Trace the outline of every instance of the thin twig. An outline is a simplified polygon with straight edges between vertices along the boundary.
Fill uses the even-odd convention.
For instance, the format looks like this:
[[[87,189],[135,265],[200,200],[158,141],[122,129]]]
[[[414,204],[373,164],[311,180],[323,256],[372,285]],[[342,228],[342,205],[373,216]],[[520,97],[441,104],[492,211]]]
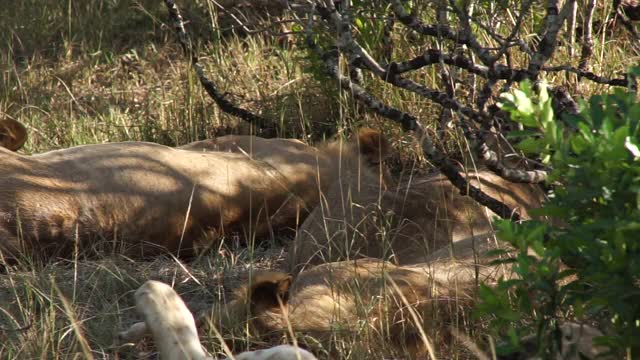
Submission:
[[[471,49],[480,59],[485,65],[489,65],[495,61],[487,49],[480,44],[475,37],[470,37],[466,34],[462,32],[457,32],[453,30],[448,26],[432,25],[426,25],[416,17],[406,12],[400,0],[392,0],[391,4],[394,12],[398,20],[406,26],[415,31],[421,34],[436,37],[440,34],[442,37],[455,42],[461,45],[465,45]]]
[[[312,36],[307,36],[307,45],[324,60],[327,71],[334,79],[338,81],[343,89],[351,92],[356,100],[361,102],[375,112],[385,117],[402,124],[405,130],[413,130],[421,143],[422,149],[425,154],[436,166],[460,191],[462,195],[468,195],[501,217],[507,219],[520,220],[519,215],[503,203],[487,195],[471,184],[461,175],[456,167],[448,158],[438,151],[429,139],[426,131],[413,115],[388,106],[369,94],[358,85],[353,83],[349,78],[341,75],[337,66],[339,54],[337,48],[323,54],[320,49],[314,42]]]

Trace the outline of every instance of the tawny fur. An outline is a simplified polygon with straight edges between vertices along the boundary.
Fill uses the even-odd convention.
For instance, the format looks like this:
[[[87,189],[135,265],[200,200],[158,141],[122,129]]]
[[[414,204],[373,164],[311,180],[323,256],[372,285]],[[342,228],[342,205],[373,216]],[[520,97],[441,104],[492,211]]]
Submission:
[[[512,279],[515,275],[508,266],[491,264],[497,257],[486,252],[497,249],[510,250],[509,246],[499,242],[488,233],[475,239],[466,239],[436,251],[427,258],[428,262],[406,266],[397,266],[379,259],[368,258],[323,264],[303,271],[296,277],[280,272],[257,272],[251,280],[237,291],[235,299],[220,308],[212,320],[213,326],[219,326],[225,334],[234,333],[244,334],[248,324],[249,333],[266,340],[288,335],[290,326],[299,340],[311,336],[329,348],[331,333],[360,332],[364,323],[374,342],[392,340],[385,345],[394,347],[396,353],[404,354],[403,358],[427,358],[428,350],[419,335],[419,326],[428,334],[437,334],[440,348],[447,337],[449,326],[464,317],[463,313],[469,311],[476,300],[478,284],[495,285],[499,279]],[[572,335],[563,337],[563,354],[569,354],[576,349],[588,359],[595,359],[594,355],[603,350],[594,346],[593,339],[599,332],[592,328],[576,331],[575,324],[563,324],[562,331]],[[418,325],[409,314],[409,307],[413,308],[419,319]],[[398,286],[401,297],[392,283]]]
[[[116,240],[114,250],[132,256],[146,256],[167,252],[182,256],[192,256],[195,249],[209,246],[223,234],[261,238],[273,231],[296,227],[299,220],[319,202],[317,178],[335,181],[337,172],[367,173],[368,166],[356,143],[337,143],[325,145],[326,151],[319,151],[295,141],[280,141],[304,146],[299,151],[308,159],[322,158],[314,164],[290,161],[279,168],[272,163],[250,158],[242,153],[207,152],[190,149],[176,149],[152,143],[133,142],[87,145],[30,156],[24,156],[0,147],[0,166],[3,170],[0,186],[0,247],[6,257],[17,257],[24,252],[46,255],[68,256],[76,247],[80,249],[92,247],[97,239]],[[5,136],[0,140],[14,149],[23,139]],[[8,129],[12,122],[4,120],[0,128]],[[274,153],[285,159],[287,154],[274,149]],[[288,166],[287,173],[281,173]]]
[[[347,191],[350,187],[359,188],[365,184],[369,187],[379,189],[391,184],[390,175],[381,162],[388,156],[390,145],[378,130],[361,128],[354,142],[344,142],[338,141],[322,144],[317,148],[307,145],[296,139],[267,139],[246,135],[228,135],[214,139],[199,141],[185,145],[179,148],[197,151],[218,151],[240,153],[270,165],[287,179],[293,192],[307,203],[313,205],[312,210],[334,185],[338,184],[337,179],[344,179],[339,185]]]
[[[421,178],[414,178],[393,189],[382,192],[374,186],[361,186],[359,191],[341,192],[339,188],[332,188],[326,196],[327,201],[320,204],[304,222],[289,249],[288,260],[289,270],[295,273],[309,265],[360,257],[371,257],[390,260],[401,265],[424,263],[431,252],[446,245],[491,232],[493,213],[470,198],[462,195],[443,175],[433,175]],[[527,209],[540,207],[545,193],[536,185],[511,183],[488,171],[468,173],[470,183],[481,188],[487,194],[518,211],[524,219],[529,218]]]
[[[212,324],[221,328],[224,333],[241,333],[248,323],[251,334],[267,339],[288,334],[288,326],[297,334],[299,339],[309,335],[323,342],[328,340],[333,333],[366,331],[371,333],[371,339],[381,339],[381,335],[397,347],[396,351],[409,351],[413,356],[424,355],[426,351],[419,338],[418,330],[409,312],[409,307],[413,308],[420,318],[419,327],[430,329],[442,325],[442,319],[452,320],[451,310],[472,300],[469,283],[462,284],[457,288],[433,280],[430,272],[439,270],[428,267],[399,267],[383,260],[366,258],[357,260],[323,264],[300,273],[294,280],[287,273],[273,272],[257,273],[249,283],[237,291],[235,300],[220,309],[219,316],[212,318]],[[399,288],[400,294],[394,289],[392,282]]]
[[[171,360],[189,359],[198,360],[212,360],[200,343],[195,323],[193,316],[177,293],[168,285],[158,281],[151,280],[146,282],[135,292],[136,310],[144,318],[144,322],[155,341],[162,359]]]
[[[289,345],[280,345],[271,348],[244,352],[234,356],[235,360],[318,360],[315,356],[306,350]]]
[[[494,257],[488,257],[485,251],[504,247],[490,238],[481,241],[462,241],[433,253],[429,263],[400,267],[378,259],[365,259],[324,264],[303,272],[294,279],[291,275],[280,272],[255,272],[249,282],[236,291],[235,299],[219,308],[209,322],[223,334],[231,337],[250,334],[264,341],[277,341],[293,331],[299,342],[311,336],[316,339],[307,344],[313,346],[319,340],[323,345],[324,351],[331,350],[331,335],[343,334],[368,332],[359,342],[372,340],[372,344],[359,344],[365,347],[384,341],[386,351],[394,350],[404,358],[426,358],[428,351],[417,334],[419,325],[427,334],[440,334],[437,348],[441,348],[449,325],[461,317],[460,310],[466,311],[474,304],[478,282],[493,284],[499,277],[510,278],[513,274],[504,266],[488,264]],[[151,281],[142,286],[136,293],[136,308],[146,321],[134,324],[129,330],[119,333],[120,341],[135,342],[152,333],[160,345],[161,353],[200,353],[193,318],[175,292],[167,285]],[[569,358],[577,358],[578,353],[592,360],[603,350],[594,346],[593,339],[601,334],[596,329],[571,323],[560,325],[563,333],[562,353]],[[236,358],[259,359],[293,359],[299,349],[289,346],[279,346],[271,349],[241,354]],[[417,324],[409,314],[409,307],[414,310],[419,320]],[[310,353],[301,351],[302,359],[314,359]],[[181,347],[171,347],[168,339],[175,339]]]

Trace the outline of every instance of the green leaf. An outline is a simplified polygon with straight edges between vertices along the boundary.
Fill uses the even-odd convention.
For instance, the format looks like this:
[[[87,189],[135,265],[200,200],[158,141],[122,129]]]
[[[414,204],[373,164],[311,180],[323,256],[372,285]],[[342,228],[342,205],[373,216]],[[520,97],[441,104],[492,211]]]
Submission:
[[[404,1],[403,7],[405,11],[405,12],[410,13],[412,12],[412,10],[414,7],[413,1],[406,1],[405,3]]]
[[[528,80],[526,80],[520,83],[520,88],[524,94],[525,94],[529,97],[531,97],[533,94],[533,90],[531,82]]]
[[[546,81],[542,81],[539,85],[539,89],[540,89],[538,96],[539,102],[542,104],[551,104],[551,99],[548,94]]]
[[[594,130],[601,127],[602,120],[604,119],[605,115],[604,111],[602,107],[602,103],[604,99],[603,96],[596,95],[589,98],[589,104],[590,118],[592,122]]]
[[[579,123],[578,126],[578,130],[579,128],[580,132],[586,143],[590,145],[594,143],[594,136],[592,128],[586,123]]]
[[[523,130],[516,130],[509,132],[506,136],[507,139],[510,139],[522,137],[526,137],[540,135],[540,133],[538,130],[530,129],[527,129]]]
[[[362,20],[361,20],[358,16],[354,21],[356,27],[360,30],[362,30],[364,28],[364,24]]]
[[[495,315],[500,318],[507,321],[514,322],[519,320],[521,315],[517,312],[509,308],[502,308],[500,309],[496,309],[496,311]]]
[[[538,154],[542,153],[547,145],[547,142],[543,139],[528,138],[520,142],[516,145],[516,148],[522,151],[527,154]]]
[[[513,120],[529,127],[538,127],[538,122],[534,114],[534,108],[533,103],[529,96],[523,91],[515,88],[512,93],[504,93],[499,96],[501,100],[498,104],[499,107],[510,113]]]
[[[546,139],[548,143],[553,144],[557,144],[558,140],[557,127],[556,123],[554,120],[554,116],[550,100],[544,104],[542,112],[540,116],[541,120],[542,127],[544,130]]]
[[[540,139],[530,135],[535,132],[523,132],[512,134],[521,140],[517,147],[528,153],[538,152],[543,161],[548,160],[552,169],[549,180],[554,187],[543,209],[529,210],[530,215],[545,216],[551,220],[547,223],[529,221],[521,224],[499,221],[495,223],[498,238],[513,245],[518,251],[508,262],[501,261],[502,266],[510,266],[516,275],[510,282],[500,281],[487,298],[491,301],[482,305],[491,330],[508,343],[515,343],[525,333],[534,332],[542,347],[554,343],[552,331],[559,314],[574,314],[580,319],[595,320],[606,314],[609,333],[607,344],[614,345],[613,352],[626,349],[640,349],[640,291],[638,287],[640,267],[640,160],[640,105],[636,93],[623,89],[615,89],[611,93],[591,97],[588,101],[579,101],[581,112],[559,122],[553,115],[543,91],[533,101],[530,85],[522,83],[519,91],[503,95],[505,111],[509,111],[513,120],[524,124],[536,121],[544,137]],[[571,269],[561,270],[561,263],[566,264]]]
[[[516,89],[514,92],[515,99],[514,103],[518,111],[524,115],[530,115],[534,113],[533,103],[529,96],[522,91]]]
[[[546,248],[544,246],[542,241],[534,241],[531,243],[531,247],[538,256],[544,256],[546,252]]]
[[[579,154],[585,151],[589,147],[589,143],[587,141],[584,137],[575,136],[570,138],[570,140],[571,150],[577,154]]]
[[[516,117],[514,120],[526,126],[531,127],[538,127],[538,122],[535,116],[531,115],[521,115],[523,116]]]
[[[626,141],[626,138],[630,137],[629,136],[629,130],[628,126],[621,126],[613,132],[611,139],[614,146],[623,147]]]

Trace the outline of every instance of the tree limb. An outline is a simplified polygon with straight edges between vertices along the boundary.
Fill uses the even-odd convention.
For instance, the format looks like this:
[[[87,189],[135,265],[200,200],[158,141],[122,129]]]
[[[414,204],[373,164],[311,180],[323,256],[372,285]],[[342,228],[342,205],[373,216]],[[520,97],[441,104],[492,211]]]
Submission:
[[[216,85],[205,75],[203,67],[198,63],[198,58],[193,49],[188,35],[185,30],[183,21],[179,11],[173,0],[165,0],[172,24],[185,55],[188,56],[201,84],[204,88],[209,96],[214,100],[221,110],[229,114],[240,118],[250,123],[257,125],[259,135],[266,137],[272,137],[276,135],[275,130],[273,126],[274,122],[253,113],[234,104],[226,99],[223,93],[219,91]]]
[[[486,65],[496,62],[487,49],[480,44],[476,39],[469,34],[453,31],[450,26],[434,25],[426,25],[416,17],[407,13],[406,12],[400,0],[392,0],[391,3],[392,8],[398,20],[406,26],[415,31],[421,34],[436,37],[440,36],[447,39],[455,42],[461,45],[465,45],[471,49],[481,60]]]
[[[576,0],[570,0],[566,1],[560,13],[558,12],[559,0],[547,0],[547,13],[543,27],[538,35],[541,39],[536,51],[530,61],[527,70],[528,78],[534,81],[537,80],[540,71],[545,63],[555,51],[557,44],[557,36],[564,22],[572,8],[572,3]]]
[[[328,74],[340,83],[343,89],[351,91],[356,99],[361,102],[375,112],[385,117],[402,124],[405,130],[413,130],[420,142],[424,153],[463,195],[468,195],[482,205],[487,207],[499,216],[505,219],[520,220],[519,215],[503,203],[485,194],[479,189],[468,183],[466,179],[460,174],[458,169],[443,154],[439,152],[429,139],[425,130],[413,115],[388,106],[369,94],[363,89],[348,78],[340,74],[337,64],[339,53],[336,49],[323,54],[311,37],[307,37],[307,45],[324,60]]]

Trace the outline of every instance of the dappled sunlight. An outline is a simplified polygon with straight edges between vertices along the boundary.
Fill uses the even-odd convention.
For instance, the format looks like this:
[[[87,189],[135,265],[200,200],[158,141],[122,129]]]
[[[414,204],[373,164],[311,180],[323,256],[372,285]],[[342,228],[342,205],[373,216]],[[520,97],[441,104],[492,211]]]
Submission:
[[[268,227],[259,224],[255,227],[250,225],[259,218],[269,217],[271,209],[280,211],[277,218],[283,222],[270,224],[276,230],[281,226],[289,226],[289,219],[295,218],[298,205],[297,200],[289,201],[290,193],[286,180],[266,166],[239,154],[225,153],[208,154],[174,149],[157,144],[128,142],[124,143],[89,145],[28,157],[10,153],[0,161],[12,170],[0,182],[3,193],[15,196],[17,202],[0,202],[0,210],[7,214],[21,213],[19,234],[35,246],[50,241],[72,244],[76,233],[73,224],[78,226],[77,234],[83,238],[91,234],[108,236],[116,232],[127,242],[154,243],[173,251],[183,247],[188,251],[207,229],[217,229],[221,233],[225,231],[252,230],[259,235],[264,234]],[[55,231],[54,237],[52,226],[60,220],[71,225]],[[12,240],[3,239],[4,244]]]

